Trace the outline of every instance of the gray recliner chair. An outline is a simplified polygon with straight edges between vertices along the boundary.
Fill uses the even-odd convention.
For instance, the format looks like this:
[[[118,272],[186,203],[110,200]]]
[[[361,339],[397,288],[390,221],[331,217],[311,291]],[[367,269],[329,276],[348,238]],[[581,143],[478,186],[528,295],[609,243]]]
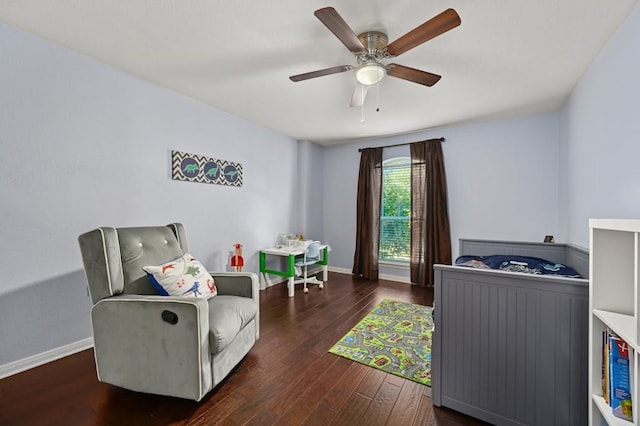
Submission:
[[[259,337],[259,290],[257,274],[252,273],[212,273],[219,294],[209,299],[180,296],[160,296],[142,268],[149,265],[160,265],[178,258],[189,252],[183,224],[175,223],[166,226],[123,228],[99,228],[81,235],[79,242],[93,305],[91,312],[97,373],[100,381],[135,391],[190,399],[198,401],[226,377],[250,350]]]

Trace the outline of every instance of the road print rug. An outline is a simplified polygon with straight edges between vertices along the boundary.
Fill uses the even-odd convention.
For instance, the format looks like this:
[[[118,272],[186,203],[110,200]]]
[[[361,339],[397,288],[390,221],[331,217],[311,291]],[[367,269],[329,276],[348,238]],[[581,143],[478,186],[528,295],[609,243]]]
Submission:
[[[329,350],[329,352],[427,386],[431,384],[431,340],[433,328],[432,308],[420,305],[384,299],[381,303]]]

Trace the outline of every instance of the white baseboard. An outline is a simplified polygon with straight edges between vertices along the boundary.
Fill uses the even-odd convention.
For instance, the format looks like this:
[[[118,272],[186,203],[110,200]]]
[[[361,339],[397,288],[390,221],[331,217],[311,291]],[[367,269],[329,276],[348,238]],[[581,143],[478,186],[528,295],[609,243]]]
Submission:
[[[328,269],[329,271],[339,273],[351,275],[352,273],[352,271],[350,269],[337,267],[331,266],[329,264]]]
[[[398,282],[402,283],[411,284],[410,278],[408,277],[404,277],[395,275],[387,274],[379,274],[379,279]]]
[[[287,278],[281,276],[266,274],[260,274],[260,290],[265,290],[265,289],[287,281]],[[351,275],[351,271],[344,268],[337,268],[329,266],[328,270],[332,272],[342,273]],[[318,266],[314,267],[310,267],[309,274],[319,273],[322,269]]]
[[[287,278],[274,275],[270,275],[261,273],[259,278],[260,282],[260,290],[265,290],[270,287],[274,286],[283,282],[287,281]]]
[[[387,274],[380,274],[379,279],[404,283],[411,284],[409,277],[404,277],[395,275]],[[349,269],[329,266],[329,271],[351,275],[352,271]]]
[[[93,338],[91,337],[66,345],[56,348],[19,360],[6,364],[0,366],[0,379],[16,374],[59,359],[93,347]]]

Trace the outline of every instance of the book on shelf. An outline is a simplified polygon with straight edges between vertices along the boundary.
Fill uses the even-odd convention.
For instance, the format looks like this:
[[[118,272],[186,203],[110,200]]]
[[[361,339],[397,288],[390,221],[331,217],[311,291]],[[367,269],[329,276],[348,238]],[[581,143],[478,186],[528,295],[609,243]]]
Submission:
[[[610,388],[609,385],[609,330],[605,329],[602,333],[602,394],[605,401],[608,405],[610,404],[609,393]]]
[[[633,364],[630,360],[630,356],[628,344],[622,339],[610,330],[603,331],[603,360],[602,373],[603,395],[606,402],[611,406],[613,415],[631,421],[633,420],[631,391],[632,387],[631,381]]]

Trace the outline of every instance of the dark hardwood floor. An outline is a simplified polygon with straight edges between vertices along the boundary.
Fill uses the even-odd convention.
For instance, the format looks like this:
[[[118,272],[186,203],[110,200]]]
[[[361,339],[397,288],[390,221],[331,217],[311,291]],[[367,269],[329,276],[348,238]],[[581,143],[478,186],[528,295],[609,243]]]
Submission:
[[[312,285],[306,296],[297,286],[295,298],[288,298],[284,283],[261,292],[261,337],[256,345],[230,376],[200,402],[136,393],[97,382],[92,349],[88,350],[7,378],[0,380],[0,425],[214,425],[453,425],[481,425],[485,423],[447,409],[434,407],[430,398],[430,388],[342,358],[326,351],[384,298],[426,305],[432,305],[433,290],[382,280],[375,283],[352,279],[350,275],[331,273],[323,291]]]

